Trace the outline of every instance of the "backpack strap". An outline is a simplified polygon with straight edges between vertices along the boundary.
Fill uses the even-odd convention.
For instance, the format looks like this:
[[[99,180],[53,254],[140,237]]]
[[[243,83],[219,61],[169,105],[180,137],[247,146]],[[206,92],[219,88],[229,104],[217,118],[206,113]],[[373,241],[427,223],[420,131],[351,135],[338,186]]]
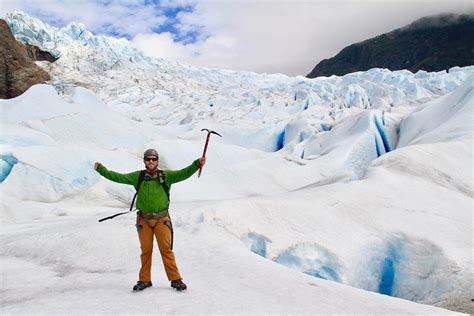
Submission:
[[[137,185],[136,192],[134,196],[130,207],[129,212],[131,212],[136,198],[138,194],[139,190],[144,179],[146,174],[146,170],[141,170],[139,175]]]
[[[168,200],[169,204],[170,202],[170,188],[166,185],[165,176],[164,172],[161,170],[159,170],[158,175],[158,179],[164,190],[167,196]]]

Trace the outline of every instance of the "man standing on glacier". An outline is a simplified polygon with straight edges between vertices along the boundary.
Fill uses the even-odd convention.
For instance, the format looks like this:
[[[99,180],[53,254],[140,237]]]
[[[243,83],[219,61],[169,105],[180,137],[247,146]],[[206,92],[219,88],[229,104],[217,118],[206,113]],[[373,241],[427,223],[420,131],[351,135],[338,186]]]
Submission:
[[[158,170],[159,156],[155,149],[148,149],[144,153],[145,170],[124,174],[119,173],[109,170],[100,163],[96,162],[94,168],[101,175],[114,182],[133,185],[138,193],[136,207],[138,209],[136,225],[141,246],[141,267],[137,284],[133,287],[133,291],[141,291],[152,286],[151,277],[151,272],[153,245],[153,236],[155,236],[167,276],[171,283],[171,287],[179,291],[185,290],[187,287],[183,281],[176,264],[173,249],[173,231],[168,209],[169,205],[169,192],[172,184],[185,180],[191,176],[205,164],[206,158],[197,159],[189,166],[180,170]]]

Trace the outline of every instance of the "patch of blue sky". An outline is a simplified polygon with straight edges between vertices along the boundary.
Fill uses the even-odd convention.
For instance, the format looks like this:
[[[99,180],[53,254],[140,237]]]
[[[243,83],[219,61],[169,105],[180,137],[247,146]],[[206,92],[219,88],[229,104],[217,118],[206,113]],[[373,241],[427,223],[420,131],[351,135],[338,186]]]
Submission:
[[[171,19],[176,19],[181,12],[192,12],[194,8],[193,6],[189,5],[183,5],[185,6],[181,6],[170,8],[164,8],[164,12],[167,17]]]
[[[127,38],[125,39],[130,40],[134,37],[128,34],[122,34],[121,32],[117,32],[116,30],[111,29],[107,29],[106,34],[104,35],[109,36],[116,38]]]
[[[199,26],[195,26],[195,28],[190,30],[183,31],[180,27],[180,23],[178,15],[183,12],[188,13],[193,11],[193,6],[189,5],[170,8],[164,8],[163,11],[167,19],[167,22],[151,30],[155,33],[171,33],[172,37],[175,42],[179,42],[185,44],[189,44],[196,43],[201,36],[202,35],[199,29]]]
[[[193,12],[194,8],[194,4],[185,3],[181,5],[170,4],[159,0],[148,0],[132,2],[125,2],[110,0],[96,0],[95,4],[99,6],[102,13],[107,12],[109,5],[112,11],[116,12],[117,5],[123,8],[122,15],[124,12],[127,16],[122,18],[133,17],[140,18],[140,13],[147,12],[158,19],[166,17],[165,23],[157,23],[157,27],[152,27],[148,30],[158,34],[167,32],[171,34],[174,41],[184,44],[193,44],[206,38],[202,33],[201,27],[198,24],[184,30],[181,27],[180,14]],[[99,35],[111,36],[117,38],[124,38],[131,40],[136,34],[136,30],[128,32],[126,27],[118,24],[123,22],[117,15],[117,21],[106,19],[101,22],[95,24],[95,26],[89,25],[85,27],[94,34]],[[44,8],[36,6],[32,6],[26,9],[27,13],[32,15],[40,19],[49,25],[60,28],[65,26],[71,22],[83,23],[87,24],[86,21],[91,19],[86,17],[83,22],[79,12],[74,21],[65,20],[64,18]]]

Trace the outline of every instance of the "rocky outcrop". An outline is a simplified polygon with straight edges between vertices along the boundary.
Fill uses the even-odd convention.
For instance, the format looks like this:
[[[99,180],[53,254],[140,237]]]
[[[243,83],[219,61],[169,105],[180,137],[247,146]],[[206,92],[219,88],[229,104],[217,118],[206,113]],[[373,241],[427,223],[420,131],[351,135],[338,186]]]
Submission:
[[[13,34],[8,25],[3,19],[0,19],[0,98],[5,99],[13,98],[20,95],[30,87],[35,84],[44,83],[51,78],[49,74],[34,63],[34,59],[30,56],[40,58],[36,60],[47,60],[47,53],[43,52],[35,47],[28,48],[24,45],[16,41]]]
[[[443,15],[422,18],[407,26],[362,42],[348,46],[332,58],[321,61],[306,77],[313,78],[320,76],[342,75],[358,71],[364,71],[374,68],[386,68],[392,71],[406,69],[414,73],[419,70],[436,71],[447,70],[455,66],[465,66],[474,65],[474,17],[470,15],[443,14]]]
[[[51,53],[43,51],[39,48],[36,46],[25,44],[26,47],[28,55],[32,60],[37,61],[43,61],[54,62],[58,59],[51,54]]]

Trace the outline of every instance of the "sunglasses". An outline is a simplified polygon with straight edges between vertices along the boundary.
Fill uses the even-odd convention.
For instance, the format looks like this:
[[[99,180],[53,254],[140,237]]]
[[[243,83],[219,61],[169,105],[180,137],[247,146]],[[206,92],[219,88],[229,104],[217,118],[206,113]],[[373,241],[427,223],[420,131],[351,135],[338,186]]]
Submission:
[[[156,161],[159,159],[154,157],[152,158],[150,158],[148,157],[143,160],[148,161]]]

